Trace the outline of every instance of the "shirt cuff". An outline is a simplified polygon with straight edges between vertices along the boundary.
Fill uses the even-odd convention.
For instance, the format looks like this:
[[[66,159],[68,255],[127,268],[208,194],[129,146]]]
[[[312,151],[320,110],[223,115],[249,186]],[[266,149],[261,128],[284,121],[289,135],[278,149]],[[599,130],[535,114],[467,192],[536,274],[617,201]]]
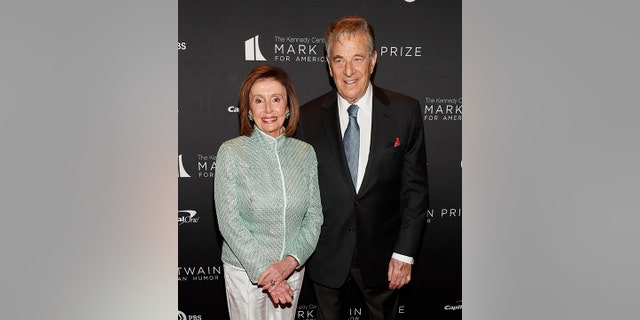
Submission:
[[[407,256],[400,254],[394,252],[391,257],[401,261],[409,264],[413,264],[414,262],[414,261],[413,257]]]

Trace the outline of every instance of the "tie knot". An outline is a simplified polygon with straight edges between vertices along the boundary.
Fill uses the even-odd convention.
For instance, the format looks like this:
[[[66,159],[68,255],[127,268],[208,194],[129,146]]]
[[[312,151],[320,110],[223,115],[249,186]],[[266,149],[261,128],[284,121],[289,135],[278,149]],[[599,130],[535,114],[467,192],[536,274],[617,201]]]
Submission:
[[[347,111],[348,111],[349,117],[357,117],[358,107],[357,105],[350,105]]]

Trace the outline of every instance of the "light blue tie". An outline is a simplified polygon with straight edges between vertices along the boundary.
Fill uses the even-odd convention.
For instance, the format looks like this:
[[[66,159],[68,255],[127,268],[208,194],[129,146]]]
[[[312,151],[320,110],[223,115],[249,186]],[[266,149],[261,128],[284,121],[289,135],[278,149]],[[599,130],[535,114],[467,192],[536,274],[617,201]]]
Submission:
[[[343,142],[345,150],[345,153],[353,184],[356,188],[358,169],[359,150],[360,138],[359,126],[357,122],[358,105],[352,105],[348,108],[349,122],[343,138]]]

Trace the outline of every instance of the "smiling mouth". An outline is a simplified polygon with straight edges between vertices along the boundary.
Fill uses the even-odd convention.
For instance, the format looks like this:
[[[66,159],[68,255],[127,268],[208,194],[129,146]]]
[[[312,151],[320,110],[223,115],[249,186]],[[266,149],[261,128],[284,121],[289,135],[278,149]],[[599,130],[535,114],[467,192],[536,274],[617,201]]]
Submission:
[[[276,122],[277,118],[278,117],[267,117],[260,119],[263,121],[261,122],[267,123],[271,123]]]

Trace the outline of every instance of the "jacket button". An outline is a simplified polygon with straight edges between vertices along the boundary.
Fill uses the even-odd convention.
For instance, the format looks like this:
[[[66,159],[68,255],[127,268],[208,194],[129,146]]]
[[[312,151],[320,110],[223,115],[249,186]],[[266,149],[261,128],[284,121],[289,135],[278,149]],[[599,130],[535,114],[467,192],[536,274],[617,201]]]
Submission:
[[[360,203],[356,200],[355,202],[354,200],[354,206],[356,206],[356,208],[359,204]]]
[[[349,227],[349,232],[354,232],[355,230],[356,229],[352,226]]]

